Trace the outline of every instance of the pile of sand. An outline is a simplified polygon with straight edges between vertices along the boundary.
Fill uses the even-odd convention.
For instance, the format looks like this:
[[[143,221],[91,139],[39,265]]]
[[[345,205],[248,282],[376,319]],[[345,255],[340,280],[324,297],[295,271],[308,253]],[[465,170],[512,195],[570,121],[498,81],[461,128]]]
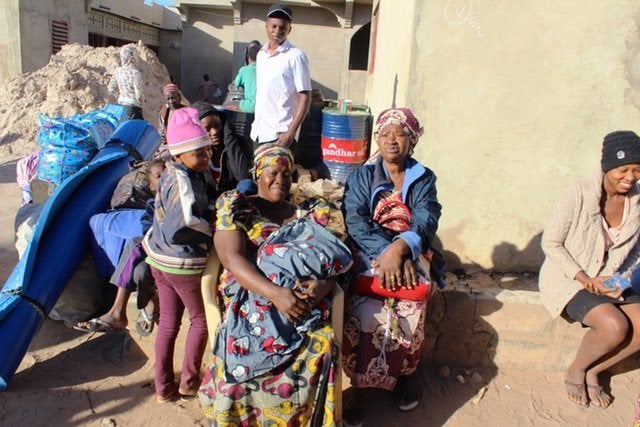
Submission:
[[[67,116],[91,111],[117,101],[117,95],[110,95],[107,90],[108,83],[116,67],[120,65],[118,47],[97,48],[84,45],[73,44],[64,46],[58,54],[54,55],[46,66],[34,72],[25,73],[4,82],[0,87],[0,160],[15,159],[26,155],[38,149],[36,136],[39,126],[38,114],[42,113],[52,116]],[[142,59],[139,67],[144,79],[144,96],[146,101],[143,107],[143,115],[152,125],[156,126],[158,113],[163,103],[162,86],[171,81],[167,70],[154,53],[140,42],[136,46]]]

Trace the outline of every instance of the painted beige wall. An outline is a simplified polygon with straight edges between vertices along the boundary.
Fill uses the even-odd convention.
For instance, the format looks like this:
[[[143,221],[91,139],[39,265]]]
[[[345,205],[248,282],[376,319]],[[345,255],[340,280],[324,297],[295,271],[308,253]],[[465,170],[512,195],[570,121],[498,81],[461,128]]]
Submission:
[[[370,54],[369,70],[370,74],[367,84],[367,103],[376,113],[394,104],[398,106],[405,105],[408,92],[410,91],[409,85],[411,58],[415,54],[413,45],[414,25],[414,14],[415,0],[407,0],[403,7],[399,9],[394,1],[382,0],[374,3],[374,13],[377,17],[372,20],[371,32],[373,37],[377,21],[377,36],[375,42],[375,57],[373,61],[373,74],[371,52]],[[374,43],[372,39],[369,50],[374,49]]]
[[[16,17],[19,16],[19,0],[3,0],[0,9],[0,58],[4,58],[0,62],[0,81],[8,78],[20,73],[22,65],[20,51],[20,32],[19,21],[16,28]]]
[[[294,28],[291,35],[291,40],[306,53],[309,58],[313,87],[321,89],[325,97],[333,99],[351,97],[357,102],[363,102],[365,95],[366,74],[348,71],[350,42],[353,35],[365,24],[371,20],[371,9],[369,5],[362,5],[356,4],[353,11],[352,28],[341,28],[335,15],[326,9],[310,8],[304,8],[294,9]],[[261,40],[266,40],[264,34]]]
[[[340,99],[351,99],[354,103],[365,104],[366,98],[366,88],[368,72],[360,70],[349,70],[344,75],[342,83],[342,89],[337,97]]]
[[[406,1],[415,6],[413,16],[392,9],[393,0],[381,0],[376,71],[368,83],[368,100],[377,110],[392,103],[393,75],[398,74],[398,102],[413,108],[425,126],[426,133],[416,151],[416,157],[437,172],[440,202],[444,205],[439,234],[451,262],[505,270],[537,269],[542,259],[539,243],[540,235],[554,202],[565,186],[598,170],[602,137],[609,131],[620,129],[640,130],[640,5],[635,1],[620,1],[613,7],[607,2],[588,0],[515,2],[504,0]],[[394,32],[393,20],[414,28],[414,34]],[[409,46],[407,55],[400,54],[394,44]],[[385,42],[386,34],[394,43]]]
[[[51,39],[51,20],[56,19],[62,19],[67,21],[69,25],[69,41],[84,44],[88,44],[88,19],[84,7],[84,1],[72,0],[20,0],[21,11],[19,15],[20,19],[20,37],[22,57],[22,72],[33,71],[42,67],[48,63],[52,54]]]

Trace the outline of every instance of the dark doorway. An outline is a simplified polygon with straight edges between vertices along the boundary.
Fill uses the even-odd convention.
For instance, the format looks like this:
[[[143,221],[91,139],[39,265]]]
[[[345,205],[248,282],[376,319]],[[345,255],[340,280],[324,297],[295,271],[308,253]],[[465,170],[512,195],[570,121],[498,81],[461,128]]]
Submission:
[[[349,70],[367,70],[368,66],[368,59],[371,24],[370,22],[361,27],[351,38],[349,58]]]

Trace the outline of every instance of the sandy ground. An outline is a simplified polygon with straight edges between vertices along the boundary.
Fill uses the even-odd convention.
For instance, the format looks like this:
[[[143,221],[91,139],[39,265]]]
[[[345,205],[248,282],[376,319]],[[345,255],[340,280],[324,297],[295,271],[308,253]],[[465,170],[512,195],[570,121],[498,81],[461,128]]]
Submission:
[[[170,426],[207,425],[200,413],[197,401],[157,404],[154,399],[153,382],[153,337],[143,338],[134,332],[105,335],[97,334],[84,334],[66,327],[63,323],[47,320],[34,340],[7,391],[0,393],[0,426]],[[611,381],[611,391],[615,399],[609,409],[581,408],[568,402],[563,391],[563,376],[561,372],[544,373],[503,370],[496,372],[481,370],[466,372],[453,368],[449,378],[441,378],[430,368],[423,369],[422,375],[425,391],[423,404],[408,414],[396,410],[394,398],[385,392],[373,392],[370,396],[366,422],[367,426],[549,426],[630,426],[635,410],[636,398],[640,389],[640,373],[636,371],[614,376]],[[13,246],[13,219],[21,198],[15,180],[15,161],[0,162],[0,283],[4,283],[17,261],[17,255]],[[477,382],[470,379],[474,371],[483,377]],[[478,400],[478,391],[486,385],[486,394]],[[456,378],[458,373],[467,379],[463,385]],[[352,391],[346,383],[346,397]],[[10,343],[0,343],[0,350]]]

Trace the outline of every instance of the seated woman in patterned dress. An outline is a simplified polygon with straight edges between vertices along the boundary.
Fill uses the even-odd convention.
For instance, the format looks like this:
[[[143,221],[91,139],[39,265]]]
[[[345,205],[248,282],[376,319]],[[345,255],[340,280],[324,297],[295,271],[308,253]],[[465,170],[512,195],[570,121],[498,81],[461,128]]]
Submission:
[[[435,174],[412,158],[413,150],[422,132],[419,122],[407,107],[382,111],[374,127],[374,137],[380,150],[377,161],[359,168],[347,179],[343,208],[348,233],[355,247],[353,271],[357,276],[350,287],[344,341],[345,371],[355,389],[380,388],[399,393],[399,408],[406,411],[415,408],[421,400],[421,388],[416,372],[424,341],[424,323],[427,304],[433,290],[433,282],[442,285],[443,257],[432,247],[441,211],[437,198]],[[344,419],[348,425],[359,425],[362,421],[362,409],[365,393],[359,390],[346,408]]]
[[[333,398],[336,357],[334,346],[334,332],[329,321],[329,305],[326,298],[337,284],[332,277],[345,271],[351,265],[351,255],[347,247],[324,228],[329,221],[329,205],[323,200],[309,200],[299,207],[286,201],[291,184],[292,155],[290,149],[272,144],[264,144],[255,151],[254,173],[258,187],[258,195],[246,196],[235,190],[222,194],[216,203],[217,217],[214,241],[218,256],[224,268],[219,283],[223,314],[214,349],[213,361],[200,388],[200,399],[205,415],[214,425],[333,425],[334,402]]]

